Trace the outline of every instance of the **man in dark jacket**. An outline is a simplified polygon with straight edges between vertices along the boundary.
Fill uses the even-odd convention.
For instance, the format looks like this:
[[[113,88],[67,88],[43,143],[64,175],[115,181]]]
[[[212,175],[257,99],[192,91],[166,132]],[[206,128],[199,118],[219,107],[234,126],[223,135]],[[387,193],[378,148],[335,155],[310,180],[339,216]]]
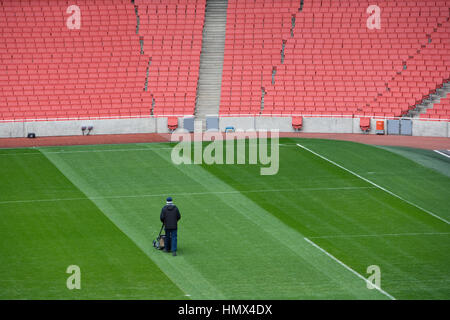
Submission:
[[[170,251],[168,249],[169,243],[171,243],[171,247],[172,255],[176,257],[177,243],[177,224],[181,217],[180,213],[177,207],[173,204],[171,196],[166,199],[166,205],[162,208],[160,216],[160,220],[164,223],[166,236],[164,246],[164,251],[166,252]]]

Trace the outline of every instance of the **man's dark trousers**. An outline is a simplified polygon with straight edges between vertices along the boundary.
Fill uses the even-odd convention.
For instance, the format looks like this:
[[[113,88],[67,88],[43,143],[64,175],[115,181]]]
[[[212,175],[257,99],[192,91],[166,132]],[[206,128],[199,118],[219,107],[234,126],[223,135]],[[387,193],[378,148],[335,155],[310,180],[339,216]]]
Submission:
[[[165,249],[169,251],[176,252],[177,248],[177,229],[165,229],[166,236],[164,240],[165,240],[164,243]],[[169,247],[170,244],[170,249]]]

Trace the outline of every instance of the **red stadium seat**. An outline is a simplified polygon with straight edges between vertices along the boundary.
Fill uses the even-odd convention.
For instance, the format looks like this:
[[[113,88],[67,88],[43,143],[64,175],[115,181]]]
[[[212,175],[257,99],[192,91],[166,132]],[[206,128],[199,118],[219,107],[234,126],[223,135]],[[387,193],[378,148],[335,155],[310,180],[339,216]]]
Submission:
[[[191,23],[186,23],[187,15],[173,11],[166,11],[166,4],[157,2],[135,1],[141,19],[137,35],[135,6],[129,1],[116,0],[96,2],[79,0],[77,5],[87,8],[88,16],[82,16],[82,29],[70,30],[65,26],[67,0],[39,1],[39,17],[30,5],[30,1],[18,2],[1,2],[0,7],[0,56],[2,68],[0,74],[0,95],[25,98],[16,102],[18,109],[7,116],[16,120],[38,118],[74,118],[88,116],[114,117],[123,116],[149,116],[152,103],[148,98],[152,94],[155,100],[154,112],[163,107],[166,114],[175,114],[175,105],[165,106],[163,102],[165,92],[176,92],[181,95],[194,94],[194,99],[184,101],[183,113],[190,114],[194,113],[203,24],[205,0],[178,0],[177,5],[192,11]],[[28,110],[27,98],[33,98],[33,104],[40,107],[52,107],[44,113]],[[76,99],[70,95],[76,95],[77,104],[83,109],[75,112],[65,107]],[[165,80],[162,68],[171,74],[173,80],[169,85]],[[141,54],[140,39],[144,45],[144,54]],[[147,67],[151,58],[151,63],[147,80]],[[200,31],[192,32],[192,24]],[[186,78],[182,82],[177,78],[182,75]],[[0,111],[3,115],[4,106],[0,104]],[[147,92],[143,90],[147,81]],[[184,72],[190,69],[197,72]],[[114,97],[117,92],[123,95]]]
[[[366,132],[370,130],[370,120],[372,120],[368,117],[363,117],[365,118],[360,118],[360,127],[362,131]]]
[[[178,125],[178,118],[176,117],[169,117],[168,120],[168,126],[169,130],[173,131],[173,130],[177,129]]]
[[[295,116],[293,117],[292,118],[292,125],[295,130],[300,130],[302,127],[303,121],[303,117],[299,116]]]

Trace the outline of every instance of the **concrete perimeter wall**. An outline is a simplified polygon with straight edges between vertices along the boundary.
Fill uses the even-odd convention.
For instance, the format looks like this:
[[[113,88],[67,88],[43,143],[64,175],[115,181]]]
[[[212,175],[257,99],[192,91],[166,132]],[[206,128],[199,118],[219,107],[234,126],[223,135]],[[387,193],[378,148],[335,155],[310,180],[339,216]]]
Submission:
[[[445,137],[450,137],[450,122],[432,121],[414,121],[412,128],[412,136],[424,136]]]
[[[50,121],[16,122],[6,122],[0,123],[0,137],[26,137],[28,133],[34,133],[38,136],[71,136],[82,135],[82,126],[93,126],[93,130],[89,134],[120,134],[143,133],[163,132],[168,132],[167,125],[167,118],[155,119],[157,118],[137,118],[135,119],[113,119],[91,120]]]
[[[91,126],[95,127],[89,134],[120,134],[143,133],[168,133],[167,118],[163,117],[153,118],[117,119],[85,120],[55,121],[11,122],[0,122],[0,138],[15,137],[26,137],[28,133],[34,133],[38,136],[65,136],[82,135],[81,126]],[[278,130],[282,132],[294,132],[291,117],[220,117],[219,122],[219,130],[224,132],[227,127],[233,127],[237,130]],[[359,125],[360,121],[358,118],[303,117],[303,126],[300,132],[313,133],[362,133]],[[450,137],[450,122],[413,120],[412,129],[412,136],[418,136]],[[371,128],[367,134],[375,134],[376,121],[381,119],[371,119]],[[183,118],[179,117],[179,128],[183,127]]]
[[[219,125],[220,131],[224,131],[226,127],[232,126],[237,130],[256,130],[267,129],[265,130],[277,129],[281,132],[294,132],[292,125],[292,117],[224,117],[219,119]],[[362,134],[363,132],[360,128],[360,118],[354,118],[308,117],[303,117],[303,125],[300,132],[311,133],[355,133]],[[436,121],[413,120],[412,127],[412,136],[418,136],[450,137],[450,122]],[[386,133],[386,120],[380,119],[371,119],[371,124],[370,129],[366,134],[376,134],[376,121],[384,121],[384,127]]]

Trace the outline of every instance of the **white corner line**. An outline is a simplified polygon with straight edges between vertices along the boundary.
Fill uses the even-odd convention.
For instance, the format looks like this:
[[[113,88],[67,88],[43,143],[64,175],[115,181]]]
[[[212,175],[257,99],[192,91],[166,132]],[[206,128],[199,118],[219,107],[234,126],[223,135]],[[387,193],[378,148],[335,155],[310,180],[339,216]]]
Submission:
[[[339,264],[363,280],[367,283],[368,283],[374,288],[378,290],[378,291],[386,296],[392,300],[396,300],[395,297],[394,297],[379,287],[374,284],[357,272],[335,257],[319,246],[312,241],[305,237],[304,236],[305,241],[306,241],[319,250],[325,254]]]
[[[300,144],[296,145],[300,147],[321,158],[346,171],[363,180],[382,190],[391,195],[411,205],[432,216],[446,223],[446,224],[450,224],[450,222],[447,220],[421,207],[403,198],[384,188],[373,182],[346,168],[327,158],[307,148]]]
[[[450,156],[444,153],[439,151],[440,150],[432,150],[435,152],[439,154],[448,158],[450,158]]]

